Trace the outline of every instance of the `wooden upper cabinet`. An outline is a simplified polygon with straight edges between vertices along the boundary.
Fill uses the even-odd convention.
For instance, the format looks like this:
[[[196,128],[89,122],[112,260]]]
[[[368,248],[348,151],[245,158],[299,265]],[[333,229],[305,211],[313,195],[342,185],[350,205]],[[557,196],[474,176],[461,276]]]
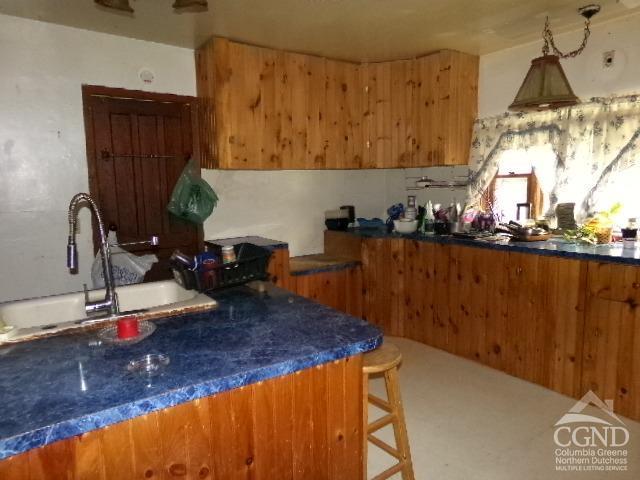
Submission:
[[[229,169],[331,169],[398,168],[421,166],[463,164],[467,162],[472,125],[477,109],[477,57],[446,51],[418,59],[369,64],[358,64],[250,46],[214,38],[196,52],[198,95],[202,103],[201,136],[204,168]]]
[[[454,51],[446,50],[413,60],[416,81],[415,90],[415,121],[417,125],[414,166],[464,165],[468,163],[473,123],[477,115],[478,77],[478,57]]]

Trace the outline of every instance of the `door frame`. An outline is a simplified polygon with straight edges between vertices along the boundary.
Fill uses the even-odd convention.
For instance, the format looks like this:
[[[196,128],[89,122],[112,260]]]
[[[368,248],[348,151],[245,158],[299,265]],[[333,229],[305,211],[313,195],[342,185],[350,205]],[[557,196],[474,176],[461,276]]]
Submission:
[[[95,141],[93,133],[93,114],[90,104],[91,97],[107,97],[117,99],[125,99],[166,103],[175,103],[183,105],[190,105],[191,109],[192,149],[192,157],[196,165],[198,177],[201,173],[201,157],[199,135],[199,118],[198,111],[199,103],[197,97],[166,93],[162,93],[86,84],[82,84],[81,88],[82,94],[84,126],[86,143],[86,154],[88,173],[89,192],[100,206],[100,202],[97,175],[97,161],[95,149]],[[198,248],[201,252],[204,248],[204,240],[203,225],[197,225]],[[97,251],[97,227],[92,221],[93,229],[94,255]]]

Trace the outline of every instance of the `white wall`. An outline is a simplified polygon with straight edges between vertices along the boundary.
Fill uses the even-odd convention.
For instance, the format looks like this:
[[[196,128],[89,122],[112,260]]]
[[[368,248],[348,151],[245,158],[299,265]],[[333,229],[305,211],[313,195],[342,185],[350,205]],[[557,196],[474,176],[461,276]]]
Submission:
[[[88,189],[81,91],[81,84],[92,84],[188,95],[195,95],[195,71],[193,51],[7,16],[0,15],[0,176],[0,301],[79,290],[84,282],[89,283],[89,269],[92,262],[89,213],[82,210],[79,243],[81,273],[71,276],[65,269],[66,209],[73,194]],[[205,224],[205,238],[252,234],[269,236],[290,242],[293,254],[322,252],[323,212],[345,204],[355,204],[358,215],[382,216],[387,204],[402,200],[404,191],[387,202],[390,179],[402,178],[402,171],[250,172],[205,171],[203,175],[221,196],[220,206]],[[143,66],[155,72],[155,82],[147,87],[139,80],[138,73]]]
[[[358,217],[383,217],[387,205],[402,200],[404,193],[400,185],[400,191],[396,188],[399,178],[404,178],[402,170],[291,171],[233,171],[203,170],[203,176],[213,187],[220,198],[218,207],[204,225],[206,238],[220,238],[255,234],[288,242],[292,256],[323,252],[324,211],[336,209],[342,205],[354,205]]]
[[[640,93],[640,15],[636,15],[594,26],[585,51],[577,58],[562,60],[563,68],[577,96],[585,101],[595,96],[604,96]],[[533,43],[481,56],[479,78],[479,118],[503,114],[513,100],[521,84],[533,58],[541,55],[542,39]],[[422,203],[428,199],[448,205],[455,197],[459,202],[464,200],[464,190],[439,189],[418,192],[418,200]],[[432,168],[408,171],[407,175],[419,175],[423,174],[436,179],[453,179],[457,175],[465,175],[466,167],[458,167],[454,169],[442,168]],[[563,50],[574,50],[582,39],[582,30],[555,36],[558,47]],[[603,53],[615,50],[615,63],[613,68],[604,69],[602,65]]]
[[[156,81],[148,88],[156,91],[190,95],[196,93],[193,51],[1,15],[0,16],[0,301],[77,290],[89,279],[88,270],[91,263],[90,225],[87,209],[82,210],[79,246],[81,274],[71,276],[65,268],[66,222],[66,208],[73,194],[88,189],[81,91],[82,83],[134,89],[146,89],[137,76],[142,66],[154,70]]]
[[[566,74],[577,96],[583,100],[596,96],[608,96],[613,94],[640,93],[640,15],[636,15],[594,26],[585,51],[576,58],[561,61]],[[534,43],[485,55],[480,58],[479,116],[484,117],[496,115],[507,111],[507,107],[513,100],[521,84],[533,58],[541,55],[542,39]],[[574,50],[582,41],[582,31],[555,36],[557,47],[564,51]],[[602,65],[603,52],[615,50],[615,66],[605,70]]]
[[[65,269],[66,209],[72,194],[88,189],[83,119],[80,87],[82,83],[191,95],[195,94],[193,51],[0,15],[0,190],[0,301],[77,290],[89,279],[88,269],[92,261],[88,213],[84,210],[81,220],[80,250],[82,270],[80,275],[70,276]],[[202,172],[221,197],[219,207],[205,225],[205,237],[210,238],[250,234],[258,234],[288,241],[294,255],[320,252],[322,248],[323,212],[343,204],[355,204],[358,216],[383,216],[387,205],[406,200],[405,176],[426,175],[438,179],[464,174],[466,168],[452,168],[369,171]],[[586,52],[576,59],[564,61],[564,66],[576,93],[582,98],[640,91],[640,15],[594,27]],[[540,53],[540,42],[480,57],[479,116],[495,115],[505,111],[521,82],[532,58]],[[444,189],[418,192],[418,201],[423,204],[427,199],[447,204],[454,199],[462,200],[462,192]],[[610,70],[601,69],[602,52],[616,49],[616,66]],[[575,32],[558,36],[558,45],[571,50],[581,35]],[[155,83],[146,87],[137,76],[142,67],[155,71]]]

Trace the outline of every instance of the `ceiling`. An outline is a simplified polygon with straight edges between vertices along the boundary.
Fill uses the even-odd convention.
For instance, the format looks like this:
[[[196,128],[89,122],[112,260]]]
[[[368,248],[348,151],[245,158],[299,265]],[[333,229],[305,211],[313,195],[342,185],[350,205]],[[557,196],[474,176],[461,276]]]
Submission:
[[[130,0],[136,14],[121,13],[97,6],[92,0],[0,0],[0,13],[189,48],[196,48],[213,35],[262,46],[355,61],[378,61],[406,58],[445,48],[455,49],[470,53],[483,54],[540,39],[545,16],[550,15],[553,33],[581,29],[583,19],[576,12],[577,8],[587,4],[588,0],[209,0],[208,12],[175,14],[171,8],[172,0]],[[640,12],[640,0],[599,0],[603,11],[593,19],[594,24]]]

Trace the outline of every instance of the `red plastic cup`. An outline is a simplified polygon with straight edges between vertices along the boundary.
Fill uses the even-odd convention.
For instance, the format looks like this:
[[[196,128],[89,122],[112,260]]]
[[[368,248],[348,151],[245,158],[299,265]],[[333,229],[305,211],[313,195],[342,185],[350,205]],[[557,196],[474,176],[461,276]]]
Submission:
[[[122,339],[126,339],[138,336],[139,334],[139,323],[137,317],[133,316],[125,317],[117,321],[117,330],[118,338]]]

